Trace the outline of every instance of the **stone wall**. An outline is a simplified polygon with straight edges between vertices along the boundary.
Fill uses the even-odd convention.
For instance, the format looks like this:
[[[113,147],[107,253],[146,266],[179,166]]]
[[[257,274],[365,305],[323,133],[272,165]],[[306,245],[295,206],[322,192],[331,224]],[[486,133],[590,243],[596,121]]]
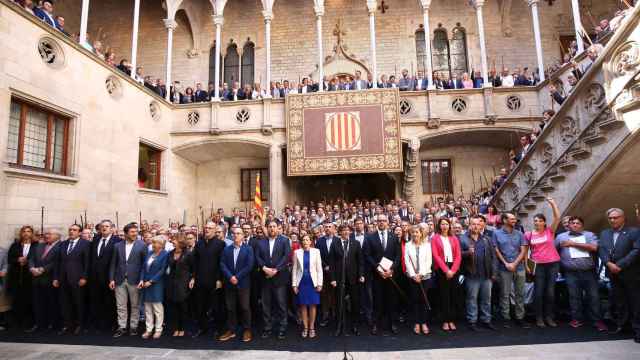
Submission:
[[[272,80],[286,79],[295,80],[314,71],[317,64],[315,20],[312,2],[304,0],[275,1],[272,25]],[[179,25],[174,35],[173,68],[174,79],[190,84],[199,81],[206,83],[209,78],[209,52],[215,33],[211,15],[211,6],[208,0],[187,0],[194,11],[190,20],[184,11],[178,11],[177,21]],[[399,73],[404,68],[416,68],[415,32],[423,21],[417,0],[399,0],[391,3],[385,13],[376,12],[377,57],[379,73]],[[491,0],[485,4],[484,18],[490,67],[494,62],[499,69],[503,64],[508,67],[527,66],[532,70],[536,68],[535,51],[530,10],[525,1],[513,1],[510,19],[513,27],[513,37],[504,37],[502,30],[499,1]],[[336,39],[333,33],[337,20],[343,20],[345,33],[344,40],[349,52],[370,65],[368,17],[364,0],[326,0],[323,21],[323,45],[326,57],[331,55]],[[264,82],[265,72],[264,27],[260,0],[236,0],[228,2],[224,11],[224,22],[222,34],[223,52],[232,39],[241,48],[248,40],[256,44],[255,78]],[[123,0],[91,2],[88,26],[91,36],[100,38],[116,52],[118,58],[130,58],[133,3]],[[145,73],[164,78],[166,55],[166,31],[161,20],[167,15],[158,2],[142,1],[140,23],[139,48],[139,63],[145,67]],[[470,65],[479,69],[480,59],[475,12],[466,1],[434,0],[431,5],[430,24],[432,31],[440,24],[449,31],[458,24],[466,29]],[[539,7],[545,64],[549,64],[560,56],[559,36],[574,34],[570,1],[555,2],[552,6],[541,0]],[[592,1],[592,8],[582,13],[585,28],[592,29],[591,14],[596,21],[602,17],[610,17],[617,5],[615,0]],[[56,5],[58,12],[66,16],[69,31],[78,31],[80,0],[59,0]],[[186,56],[196,43],[197,57]]]

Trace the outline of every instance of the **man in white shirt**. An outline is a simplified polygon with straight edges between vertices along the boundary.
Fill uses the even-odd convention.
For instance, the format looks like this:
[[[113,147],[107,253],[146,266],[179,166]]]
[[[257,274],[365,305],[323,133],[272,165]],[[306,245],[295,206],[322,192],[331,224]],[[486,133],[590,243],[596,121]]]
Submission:
[[[503,70],[502,77],[502,87],[513,87],[515,82],[513,76],[509,73],[509,69],[508,68],[504,68]]]

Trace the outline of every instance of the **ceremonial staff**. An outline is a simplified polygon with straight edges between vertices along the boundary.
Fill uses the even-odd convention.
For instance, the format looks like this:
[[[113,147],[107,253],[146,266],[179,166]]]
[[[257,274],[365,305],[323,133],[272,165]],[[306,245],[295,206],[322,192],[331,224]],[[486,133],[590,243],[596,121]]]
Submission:
[[[143,212],[139,211],[139,222],[141,228],[142,225],[142,213]]]
[[[432,310],[431,309],[430,303],[429,303],[426,292],[423,286],[422,282],[417,283],[419,284],[423,298],[425,302],[427,312],[428,311]],[[413,262],[411,256],[406,256],[408,257],[412,267],[417,276],[420,276],[417,271],[416,267]],[[416,260],[419,261],[418,257]]]
[[[87,210],[85,208],[84,213],[84,221],[88,224]],[[84,227],[83,228],[84,230]]]
[[[116,228],[119,229],[119,216],[118,211],[115,212],[116,220]]]
[[[41,236],[44,236],[44,214],[45,208],[43,205],[41,208]]]

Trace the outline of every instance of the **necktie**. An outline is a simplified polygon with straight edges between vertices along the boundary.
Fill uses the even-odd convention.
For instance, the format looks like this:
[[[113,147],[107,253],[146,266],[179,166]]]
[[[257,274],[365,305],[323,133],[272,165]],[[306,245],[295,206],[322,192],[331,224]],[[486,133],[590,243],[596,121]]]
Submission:
[[[51,248],[51,245],[46,245],[45,249],[43,253],[42,258],[46,258],[47,255]]]
[[[419,252],[420,248],[419,246],[417,247],[416,248],[416,274],[419,275],[420,271],[420,250]]]
[[[382,239],[382,244],[383,250],[386,250],[387,241],[386,237],[386,233],[385,232],[381,232],[380,235],[381,241]]]
[[[102,240],[101,238],[101,242],[100,245],[98,249],[98,256],[100,256],[105,245],[105,240],[107,240],[103,238]]]
[[[68,247],[67,254],[68,256],[71,253],[74,247],[75,243],[75,241],[71,241]]]
[[[346,240],[344,240],[342,245],[343,247],[344,252],[344,256],[345,258],[347,257],[348,249],[348,244]]]

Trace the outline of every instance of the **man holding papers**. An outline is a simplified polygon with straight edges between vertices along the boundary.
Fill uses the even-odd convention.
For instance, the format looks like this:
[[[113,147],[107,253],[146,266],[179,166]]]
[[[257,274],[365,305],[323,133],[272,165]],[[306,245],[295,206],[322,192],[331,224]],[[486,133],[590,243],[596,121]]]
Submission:
[[[559,234],[556,238],[556,245],[559,249],[561,264],[565,271],[566,284],[568,288],[571,316],[570,326],[577,328],[583,325],[584,316],[583,311],[583,291],[588,310],[588,318],[599,331],[607,331],[607,327],[602,320],[600,305],[595,257],[598,250],[598,238],[591,232],[583,230],[584,223],[582,218],[573,215],[569,220],[569,231]]]

